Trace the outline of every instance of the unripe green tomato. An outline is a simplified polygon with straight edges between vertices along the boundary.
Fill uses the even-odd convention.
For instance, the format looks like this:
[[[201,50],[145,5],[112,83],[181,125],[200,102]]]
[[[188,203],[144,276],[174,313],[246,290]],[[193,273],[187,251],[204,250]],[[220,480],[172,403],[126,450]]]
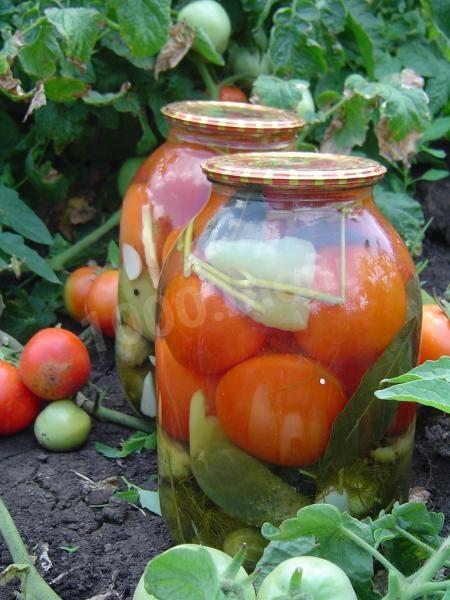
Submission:
[[[234,73],[246,75],[251,79],[255,79],[260,75],[266,75],[270,73],[269,57],[267,53],[262,54],[256,49],[251,49],[234,46],[231,52],[231,65]]]
[[[299,85],[299,89],[301,90],[302,96],[301,100],[298,103],[296,109],[299,117],[304,117],[315,112],[315,108],[314,101],[308,86],[307,85],[303,86]]]
[[[179,13],[178,18],[178,22],[184,22],[193,28],[200,28],[208,35],[216,51],[221,54],[225,51],[228,45],[231,32],[231,23],[228,15],[223,6],[214,0],[195,0],[184,7]]]
[[[69,451],[77,449],[85,443],[90,433],[92,424],[90,416],[83,410],[70,400],[59,400],[51,403],[40,413],[35,422],[34,427],[34,432],[39,444],[47,450],[61,452]]]
[[[289,597],[288,594],[301,594],[312,600],[358,600],[347,574],[332,562],[321,558],[309,556],[303,556],[286,560],[276,567],[264,580],[258,593],[257,600],[273,600],[279,597]],[[294,587],[292,579],[301,569],[301,582]]]
[[[136,173],[141,165],[146,159],[142,157],[132,157],[124,162],[119,170],[117,183],[117,187],[120,197],[123,198],[128,188]]]

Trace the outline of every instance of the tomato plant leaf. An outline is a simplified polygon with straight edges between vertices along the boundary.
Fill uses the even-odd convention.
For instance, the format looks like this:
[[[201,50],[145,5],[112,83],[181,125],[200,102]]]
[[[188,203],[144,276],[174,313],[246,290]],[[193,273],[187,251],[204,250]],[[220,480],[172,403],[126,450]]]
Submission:
[[[316,542],[314,536],[305,536],[290,540],[277,541],[273,540],[267,545],[261,558],[257,564],[256,569],[258,572],[258,577],[255,583],[257,588],[261,585],[264,578],[276,568],[280,564],[286,560],[295,557],[313,553],[313,550],[317,548]]]
[[[450,130],[450,115],[445,117],[435,119],[430,123],[422,134],[421,139],[423,143],[436,140],[445,136]]]
[[[402,375],[393,378],[383,379],[381,383],[389,386],[375,392],[375,395],[382,400],[405,401],[414,402],[441,410],[450,414],[450,357],[443,356],[437,361],[427,361],[423,364]]]
[[[120,0],[112,0],[111,4],[115,9],[120,28],[120,32],[123,38],[135,56],[141,58],[155,55],[162,47],[168,38],[170,22],[170,0],[127,0],[127,3]]]
[[[450,174],[449,170],[441,169],[429,169],[418,179],[425,181],[438,181],[444,179],[446,179]]]
[[[38,28],[33,41],[22,48],[19,54],[19,60],[25,72],[36,79],[46,79],[52,76],[56,71],[57,58],[62,54],[53,28],[49,23],[45,23]]]
[[[311,27],[300,11],[296,9],[296,3],[293,8],[281,8],[275,13],[269,48],[270,57],[274,67],[275,74],[287,78],[304,78],[308,80],[315,76],[326,74],[327,66],[324,49],[314,38],[309,36]]]
[[[200,546],[196,548],[174,548],[170,553],[157,556],[149,563],[144,573],[145,585],[147,592],[161,598],[169,598],[173,600],[217,600],[221,598],[225,598],[224,594],[218,595],[219,587],[218,573],[211,557],[205,549]]]
[[[23,261],[29,269],[46,280],[53,283],[59,283],[59,279],[49,265],[47,261],[43,258],[34,250],[25,245],[22,237],[11,233],[3,232],[0,235],[0,250]]]
[[[10,228],[22,236],[30,240],[43,244],[48,245],[52,244],[53,240],[46,226],[28,205],[25,204],[16,191],[1,184],[0,185],[0,224]]]
[[[414,251],[414,245],[420,243],[423,237],[423,229],[425,220],[421,204],[411,196],[405,192],[396,192],[390,191],[378,184],[375,188],[375,199],[376,203],[382,212],[394,226],[407,244],[410,249]]]
[[[116,54],[129,62],[136,67],[145,71],[149,71],[153,69],[155,61],[155,56],[149,56],[137,57],[132,54],[130,49],[117,31],[111,31],[101,39],[101,45],[109,49]]]
[[[162,515],[160,501],[158,492],[149,490],[139,489],[139,501],[141,506],[151,512],[160,516]]]
[[[207,60],[212,63],[220,66],[224,66],[225,62],[223,58],[216,50],[213,43],[207,33],[203,29],[199,27],[194,28],[195,33],[195,37],[192,48],[201,55]]]
[[[124,458],[134,453],[139,453],[145,450],[154,450],[156,447],[156,434],[154,433],[148,434],[144,432],[136,432],[120,444],[120,448],[115,448],[101,442],[95,442],[95,447],[98,452],[107,458]]]
[[[99,22],[101,18],[101,14],[96,9],[79,7],[77,8],[49,8],[45,10],[45,14],[49,22],[53,24],[63,39],[65,53],[70,57],[75,58],[81,61],[86,61],[90,58],[96,40]]]
[[[119,91],[117,92],[101,93],[94,90],[89,90],[83,97],[83,102],[89,105],[98,106],[105,106],[110,105],[122,98],[126,95],[131,85],[128,81],[122,84],[122,85]]]
[[[255,102],[269,106],[290,110],[296,109],[298,103],[302,100],[304,87],[309,87],[308,82],[300,79],[292,79],[287,81],[274,76],[264,75],[260,75],[255,81],[253,85],[252,98]]]
[[[352,580],[362,582],[370,580],[373,576],[373,560],[372,555],[358,545],[351,537],[356,535],[369,545],[374,547],[374,541],[370,526],[340,511],[334,506],[326,504],[315,504],[303,508],[299,510],[296,517],[285,521],[278,528],[267,523],[263,525],[262,532],[267,539],[279,541],[286,540],[293,540],[306,536],[313,536],[319,544],[318,548],[314,550],[314,554],[325,559],[330,560],[342,568]]]
[[[72,101],[82,96],[88,90],[88,85],[84,82],[80,80],[71,78],[67,78],[53,78],[46,81],[44,85],[45,93],[47,98],[59,102],[65,102]]]

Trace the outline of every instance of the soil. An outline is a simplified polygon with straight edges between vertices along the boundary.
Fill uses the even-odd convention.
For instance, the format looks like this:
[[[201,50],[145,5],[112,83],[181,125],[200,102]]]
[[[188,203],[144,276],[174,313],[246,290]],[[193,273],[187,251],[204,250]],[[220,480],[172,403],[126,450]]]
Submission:
[[[64,454],[48,453],[38,446],[31,430],[0,440],[0,494],[5,500],[30,552],[36,556],[38,569],[63,600],[87,600],[131,599],[135,587],[148,560],[172,544],[161,517],[140,510],[124,501],[117,500],[113,495],[114,487],[103,484],[97,487],[92,484],[122,477],[144,488],[155,489],[156,484],[151,477],[157,472],[155,452],[146,452],[123,459],[106,459],[95,450],[95,440],[117,447],[121,439],[128,437],[132,431],[118,425],[96,422],[88,443],[80,451]],[[429,505],[434,510],[443,512],[450,518],[450,418],[433,411],[422,411],[419,420],[413,470],[413,486],[425,488],[430,494]],[[431,240],[426,240],[423,257],[430,259],[423,276],[429,291],[443,292],[450,278],[449,248]],[[124,403],[114,370],[112,345],[101,362],[96,356],[93,380],[97,386],[108,391],[108,406],[124,410]],[[12,561],[5,546],[0,540],[0,571]],[[0,588],[0,600],[14,599],[14,585]],[[63,550],[63,546],[70,548],[79,547],[76,551]]]

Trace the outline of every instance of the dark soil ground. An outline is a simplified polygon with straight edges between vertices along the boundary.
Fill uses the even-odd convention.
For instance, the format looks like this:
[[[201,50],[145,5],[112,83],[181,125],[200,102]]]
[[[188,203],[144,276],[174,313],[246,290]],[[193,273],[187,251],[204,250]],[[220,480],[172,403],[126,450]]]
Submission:
[[[133,432],[120,426],[96,422],[87,446],[79,451],[66,454],[50,454],[38,446],[30,430],[0,441],[0,492],[11,512],[30,552],[36,555],[38,568],[63,600],[86,600],[131,599],[135,586],[148,560],[170,546],[171,542],[162,520],[153,514],[143,512],[113,497],[114,487],[93,484],[122,475],[135,484],[150,489],[156,485],[150,477],[156,473],[155,453],[146,452],[119,460],[108,460],[95,451],[95,440],[116,446]],[[430,492],[429,504],[434,510],[443,511],[450,518],[450,419],[434,412],[423,412],[419,420],[412,486],[421,486]],[[450,278],[449,247],[427,240],[423,256],[429,260],[429,266],[422,276],[427,282],[427,289],[443,292]],[[123,408],[123,402],[114,370],[111,348],[107,366],[96,367],[93,380],[100,387],[109,391],[109,406]],[[9,554],[0,540],[0,570],[11,562]],[[10,600],[14,598],[14,587],[0,588],[0,599]],[[76,552],[69,552],[61,547],[80,547]],[[48,544],[48,561],[43,553]]]

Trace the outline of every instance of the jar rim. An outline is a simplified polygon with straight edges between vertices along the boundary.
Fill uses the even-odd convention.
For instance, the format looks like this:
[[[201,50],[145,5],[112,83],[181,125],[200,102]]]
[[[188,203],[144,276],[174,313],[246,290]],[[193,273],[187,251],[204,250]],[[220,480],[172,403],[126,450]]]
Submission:
[[[194,125],[204,130],[213,131],[221,131],[241,133],[253,133],[297,131],[305,125],[304,121],[293,113],[277,108],[247,103],[200,100],[198,101],[185,101],[170,103],[162,108],[161,112],[169,123],[181,125]]]
[[[255,153],[223,155],[207,159],[202,165],[202,169],[211,181],[233,184],[238,183],[250,185],[267,185],[275,187],[299,187],[336,189],[372,185],[383,177],[386,172],[386,168],[376,161],[363,157],[348,155],[309,153],[305,152],[255,152]]]

